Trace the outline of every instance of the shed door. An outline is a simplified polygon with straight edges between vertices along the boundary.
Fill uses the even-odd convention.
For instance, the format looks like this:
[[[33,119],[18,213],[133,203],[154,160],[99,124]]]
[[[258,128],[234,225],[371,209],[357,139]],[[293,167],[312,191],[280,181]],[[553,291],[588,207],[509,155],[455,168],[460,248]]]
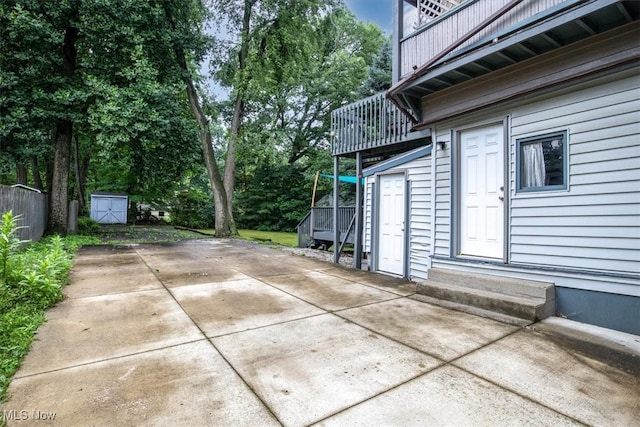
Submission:
[[[476,256],[486,258],[495,258],[502,259],[504,255],[504,161],[503,150],[504,145],[503,126],[500,124],[461,132],[461,137],[460,222],[460,255]]]
[[[379,219],[378,270],[389,273],[400,275],[404,275],[405,241],[405,226],[404,222],[405,218],[405,174],[395,174],[393,175],[381,175],[379,183]]]
[[[92,218],[101,224],[126,224],[127,220],[127,198],[117,197],[96,197],[92,199],[92,203],[95,203],[95,207],[92,206]]]

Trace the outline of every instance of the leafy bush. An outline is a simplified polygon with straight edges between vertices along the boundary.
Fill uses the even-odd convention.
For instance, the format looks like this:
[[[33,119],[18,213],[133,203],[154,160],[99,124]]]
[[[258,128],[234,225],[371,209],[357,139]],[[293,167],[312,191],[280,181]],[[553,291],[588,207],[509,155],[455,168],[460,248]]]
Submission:
[[[178,194],[172,202],[171,215],[171,224],[198,229],[205,229],[214,227],[215,218],[214,205],[211,197],[198,191],[183,191]]]
[[[42,240],[25,248],[21,248],[21,243],[16,236],[18,218],[8,212],[3,215],[0,227],[0,401],[4,394],[11,378],[19,366],[30,345],[37,328],[44,320],[44,310],[64,298],[60,288],[67,282],[69,271],[72,265],[72,253],[82,244],[83,238],[73,237],[63,239],[58,236],[53,236]]]
[[[2,223],[0,223],[0,284],[5,281],[9,270],[9,257],[20,247],[22,242],[16,237],[17,232],[20,227],[16,225],[21,216],[14,216],[11,210],[2,215]]]
[[[82,216],[78,218],[78,230],[80,234],[90,234],[96,232],[101,228],[98,222],[86,216]]]
[[[306,214],[310,208],[311,189],[312,181],[306,179],[302,171],[293,166],[287,165],[261,164],[257,168],[251,181],[237,193],[234,216],[239,228],[265,231],[294,231],[297,224]]]

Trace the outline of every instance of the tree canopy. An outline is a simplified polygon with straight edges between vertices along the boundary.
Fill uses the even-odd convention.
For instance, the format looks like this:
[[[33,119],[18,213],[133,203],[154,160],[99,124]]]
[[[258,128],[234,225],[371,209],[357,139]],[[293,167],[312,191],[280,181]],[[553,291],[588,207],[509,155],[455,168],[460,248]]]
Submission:
[[[241,223],[255,227],[275,213],[286,220],[267,227],[290,228],[308,205],[311,181],[315,170],[330,167],[328,130],[331,110],[381,87],[389,62],[384,35],[375,25],[359,23],[339,0],[156,0],[145,2],[137,0],[6,0],[0,4],[0,183],[24,182],[47,191],[51,194],[50,230],[65,232],[68,197],[86,198],[87,190],[125,191],[144,201],[161,200],[169,204],[172,196],[198,182],[199,194],[208,192],[214,202],[216,225],[223,233],[233,233],[236,213]],[[198,65],[209,56],[214,81],[230,90],[230,99],[214,102],[199,89]],[[212,38],[204,28],[209,21],[219,35]],[[274,196],[271,192],[290,195],[289,199]],[[208,174],[210,180],[194,179]]]

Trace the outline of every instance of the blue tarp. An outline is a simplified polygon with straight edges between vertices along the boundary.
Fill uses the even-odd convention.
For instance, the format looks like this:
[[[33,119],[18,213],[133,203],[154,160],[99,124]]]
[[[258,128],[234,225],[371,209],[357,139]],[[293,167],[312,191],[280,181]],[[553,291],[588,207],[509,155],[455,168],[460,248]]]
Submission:
[[[339,176],[339,181],[354,184],[358,183],[357,182],[357,177],[355,176]],[[334,179],[334,176],[329,174],[319,174],[323,177],[331,179]],[[362,180],[362,184],[364,184],[364,177]]]

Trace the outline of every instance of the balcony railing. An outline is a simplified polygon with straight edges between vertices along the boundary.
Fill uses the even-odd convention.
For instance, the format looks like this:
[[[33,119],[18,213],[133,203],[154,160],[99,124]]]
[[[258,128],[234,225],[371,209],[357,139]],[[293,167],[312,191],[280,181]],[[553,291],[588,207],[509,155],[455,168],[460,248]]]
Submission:
[[[331,128],[332,140],[332,155],[337,156],[347,155],[360,151],[366,151],[373,152],[377,149],[389,146],[398,143],[414,140],[428,136],[423,132],[411,132],[413,122],[390,101],[386,97],[383,92],[342,107],[332,112]]]
[[[428,23],[458,6],[466,0],[417,0],[416,6],[417,6],[418,21],[417,25],[420,27]]]
[[[511,1],[509,0],[423,0],[414,1],[407,0],[410,5],[416,7],[417,21],[416,30],[402,39],[400,43],[400,77],[406,76],[412,73],[414,68],[422,66]],[[565,2],[567,0],[525,0],[514,8],[511,12],[496,20],[456,49],[460,50],[496,32],[510,27],[519,22],[530,18],[539,13]]]

